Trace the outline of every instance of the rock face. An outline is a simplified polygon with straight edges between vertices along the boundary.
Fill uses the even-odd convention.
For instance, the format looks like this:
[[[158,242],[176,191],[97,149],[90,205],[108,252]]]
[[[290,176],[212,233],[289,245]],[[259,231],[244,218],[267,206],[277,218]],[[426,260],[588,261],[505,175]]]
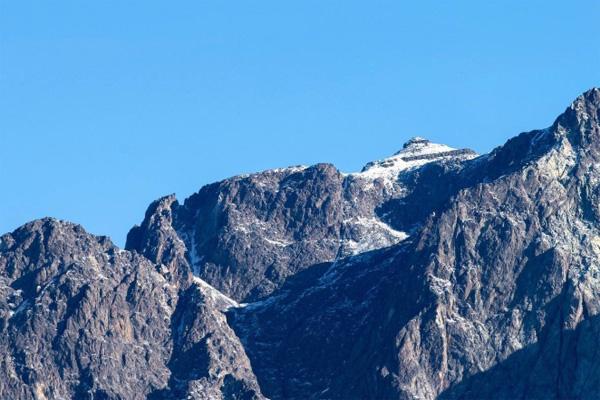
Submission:
[[[180,204],[170,195],[151,204],[141,225],[130,230],[125,251],[117,249],[108,239],[87,234],[79,226],[50,219],[36,221],[0,238],[0,398],[23,399],[81,398],[132,399],[261,399],[432,399],[597,398],[600,387],[600,181],[600,89],[585,92],[547,129],[523,133],[488,154],[478,157],[468,150],[456,150],[415,137],[391,158],[367,164],[360,173],[342,174],[329,164],[267,171],[210,184]]]
[[[176,286],[161,272],[166,269],[139,255],[118,249],[106,238],[89,235],[80,226],[51,219],[45,219],[30,223],[0,238],[0,291],[2,298],[0,305],[0,364],[0,399],[130,399],[163,398],[162,393],[177,394],[166,398],[220,398],[223,392],[241,398],[262,398],[243,348],[225,321],[221,305],[207,286],[194,283],[185,288]]]

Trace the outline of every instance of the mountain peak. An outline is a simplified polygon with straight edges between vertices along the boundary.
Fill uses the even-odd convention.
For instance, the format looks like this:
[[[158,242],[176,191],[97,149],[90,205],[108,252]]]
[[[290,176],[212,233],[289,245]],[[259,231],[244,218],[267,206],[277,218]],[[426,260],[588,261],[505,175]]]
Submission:
[[[366,164],[358,175],[362,177],[374,179],[383,177],[394,180],[400,172],[421,166],[428,163],[445,159],[452,159],[452,158],[464,160],[473,158],[478,155],[473,151],[469,149],[458,149],[442,144],[434,143],[427,139],[417,136],[408,140],[400,151],[396,152],[393,156]]]
[[[432,142],[425,138],[417,136],[410,138],[403,146],[403,149],[412,148],[410,147],[425,146],[431,144],[431,143]]]
[[[598,142],[600,138],[600,88],[592,88],[577,97],[565,111],[564,113],[557,118],[552,128],[560,136],[566,135],[571,144],[584,148],[591,146],[598,147]]]
[[[598,114],[600,111],[600,88],[592,88],[582,94],[576,98],[567,110],[566,114],[570,111],[574,112],[579,118],[579,120],[587,120],[591,118],[597,120],[598,120]]]
[[[393,157],[398,156],[407,157],[418,156],[428,154],[435,154],[449,152],[458,150],[454,148],[443,144],[434,143],[429,140],[419,136],[415,136],[410,139],[404,144],[402,149],[394,154]]]
[[[586,102],[592,104],[597,108],[600,106],[600,88],[596,87],[594,87],[585,92],[576,99],[575,102],[580,101]]]

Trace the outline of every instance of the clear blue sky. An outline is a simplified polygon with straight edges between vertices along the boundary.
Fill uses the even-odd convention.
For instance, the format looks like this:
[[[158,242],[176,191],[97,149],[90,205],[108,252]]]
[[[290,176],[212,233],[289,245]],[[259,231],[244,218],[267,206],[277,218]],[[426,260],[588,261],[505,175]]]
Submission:
[[[311,1],[54,1],[0,0],[0,232],[7,232],[32,219],[48,215],[81,223],[93,234],[108,234],[121,246],[129,227],[140,221],[149,201],[175,191],[182,200],[205,184],[231,175],[289,165],[330,161],[344,171],[358,170],[365,162],[394,153],[408,137],[417,135],[458,147],[470,147],[484,153],[521,131],[548,126],[579,92],[600,84],[600,1]]]

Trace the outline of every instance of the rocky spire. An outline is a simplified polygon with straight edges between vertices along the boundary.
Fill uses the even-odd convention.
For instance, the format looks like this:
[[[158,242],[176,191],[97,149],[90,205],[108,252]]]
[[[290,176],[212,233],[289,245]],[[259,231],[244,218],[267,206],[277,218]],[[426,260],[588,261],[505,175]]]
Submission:
[[[553,127],[559,135],[566,135],[573,145],[585,147],[591,146],[597,149],[600,145],[600,89],[594,88],[587,91],[578,97],[554,123]]]
[[[174,227],[174,211],[179,205],[174,194],[156,200],[148,207],[142,224],[131,229],[127,236],[126,250],[135,251],[143,255],[153,262],[160,266],[160,272],[171,281],[177,281],[187,287],[191,281],[191,270],[186,259],[186,246],[179,236]]]

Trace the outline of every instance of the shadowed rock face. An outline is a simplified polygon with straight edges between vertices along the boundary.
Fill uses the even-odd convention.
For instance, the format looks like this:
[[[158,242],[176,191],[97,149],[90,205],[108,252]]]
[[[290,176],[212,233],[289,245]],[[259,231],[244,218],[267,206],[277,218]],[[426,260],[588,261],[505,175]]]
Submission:
[[[358,174],[342,174],[329,164],[269,171],[208,185],[180,205],[172,195],[158,200],[149,207],[143,222],[129,233],[126,252],[115,248],[108,239],[87,234],[79,226],[50,219],[32,222],[0,238],[0,398],[31,399],[57,398],[244,399],[371,399],[596,398],[600,387],[600,358],[598,354],[600,299],[600,89],[585,92],[547,129],[523,133],[486,155],[473,159],[473,154],[415,138],[393,157],[370,163]]]

